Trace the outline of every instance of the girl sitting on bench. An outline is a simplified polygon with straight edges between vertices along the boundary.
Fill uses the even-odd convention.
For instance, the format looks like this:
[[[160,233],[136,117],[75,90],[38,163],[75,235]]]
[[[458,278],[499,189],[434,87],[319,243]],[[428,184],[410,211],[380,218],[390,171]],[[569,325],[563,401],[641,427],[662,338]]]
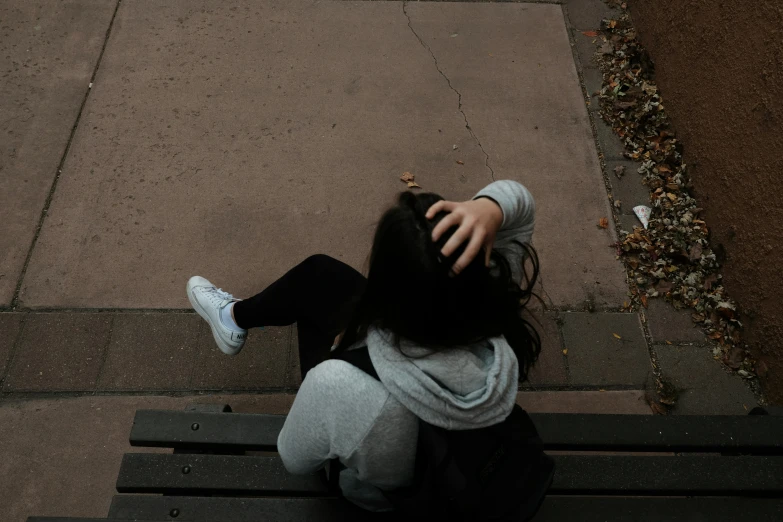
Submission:
[[[435,194],[403,192],[395,205],[382,216],[375,234],[366,278],[348,265],[322,254],[309,257],[256,296],[240,301],[197,275],[189,280],[186,291],[194,308],[209,324],[219,349],[232,356],[242,350],[249,328],[297,324],[302,384],[279,437],[278,448],[286,468],[293,473],[313,473],[335,457],[345,466],[338,479],[345,497],[368,510],[383,511],[392,507],[382,492],[408,485],[413,478],[419,420],[450,430],[470,430],[502,423],[514,406],[520,379],[524,380],[541,351],[538,333],[521,314],[531,295],[538,273],[538,258],[529,244],[534,226],[534,201],[525,187],[513,181],[497,181],[484,188],[469,202],[449,202]],[[338,357],[346,351],[361,347],[367,348],[379,381]]]

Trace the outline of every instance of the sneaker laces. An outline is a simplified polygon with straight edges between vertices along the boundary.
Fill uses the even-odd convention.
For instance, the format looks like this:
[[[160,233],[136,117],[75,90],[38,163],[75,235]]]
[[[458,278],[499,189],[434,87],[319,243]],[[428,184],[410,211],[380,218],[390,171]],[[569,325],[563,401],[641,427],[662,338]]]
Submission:
[[[214,305],[219,306],[225,301],[229,301],[236,302],[241,300],[236,298],[231,294],[219,288],[214,287],[205,287],[204,291],[206,295]]]

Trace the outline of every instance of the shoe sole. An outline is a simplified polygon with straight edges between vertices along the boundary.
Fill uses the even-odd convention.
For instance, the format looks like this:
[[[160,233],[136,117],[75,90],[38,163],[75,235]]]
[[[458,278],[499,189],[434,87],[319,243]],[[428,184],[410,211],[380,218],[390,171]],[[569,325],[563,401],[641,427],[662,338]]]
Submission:
[[[209,325],[214,339],[219,349],[226,355],[236,355],[241,351],[242,347],[241,345],[238,349],[233,349],[224,342],[221,338],[208,314],[193,296],[191,289],[188,284],[187,291],[189,301],[194,309]]]

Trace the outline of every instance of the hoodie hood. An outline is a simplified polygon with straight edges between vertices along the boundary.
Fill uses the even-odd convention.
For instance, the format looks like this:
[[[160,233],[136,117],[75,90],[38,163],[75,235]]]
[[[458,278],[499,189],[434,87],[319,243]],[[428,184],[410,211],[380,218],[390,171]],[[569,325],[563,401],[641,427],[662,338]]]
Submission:
[[[427,423],[450,430],[476,429],[500,423],[509,415],[515,403],[518,383],[518,360],[503,336],[489,338],[475,344],[437,351],[416,345],[402,338],[395,344],[395,337],[391,332],[370,326],[368,330],[367,347],[374,367],[381,381],[387,389],[402,405]]]

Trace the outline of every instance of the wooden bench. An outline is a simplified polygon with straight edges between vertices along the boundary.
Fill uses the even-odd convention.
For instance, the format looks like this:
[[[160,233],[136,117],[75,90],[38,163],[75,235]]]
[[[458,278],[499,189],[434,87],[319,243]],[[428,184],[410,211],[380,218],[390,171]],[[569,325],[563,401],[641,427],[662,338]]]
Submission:
[[[556,460],[557,469],[552,488],[535,520],[539,522],[647,521],[778,522],[783,518],[783,416],[670,416],[553,414],[530,414],[549,450]],[[229,522],[394,520],[393,515],[372,515],[340,499],[324,475],[294,476],[286,472],[276,452],[276,440],[285,416],[231,413],[227,407],[208,411],[174,411],[138,410],[129,440],[133,446],[173,448],[173,453],[131,453],[124,455],[108,520]],[[27,522],[84,522],[95,519],[30,517]]]

